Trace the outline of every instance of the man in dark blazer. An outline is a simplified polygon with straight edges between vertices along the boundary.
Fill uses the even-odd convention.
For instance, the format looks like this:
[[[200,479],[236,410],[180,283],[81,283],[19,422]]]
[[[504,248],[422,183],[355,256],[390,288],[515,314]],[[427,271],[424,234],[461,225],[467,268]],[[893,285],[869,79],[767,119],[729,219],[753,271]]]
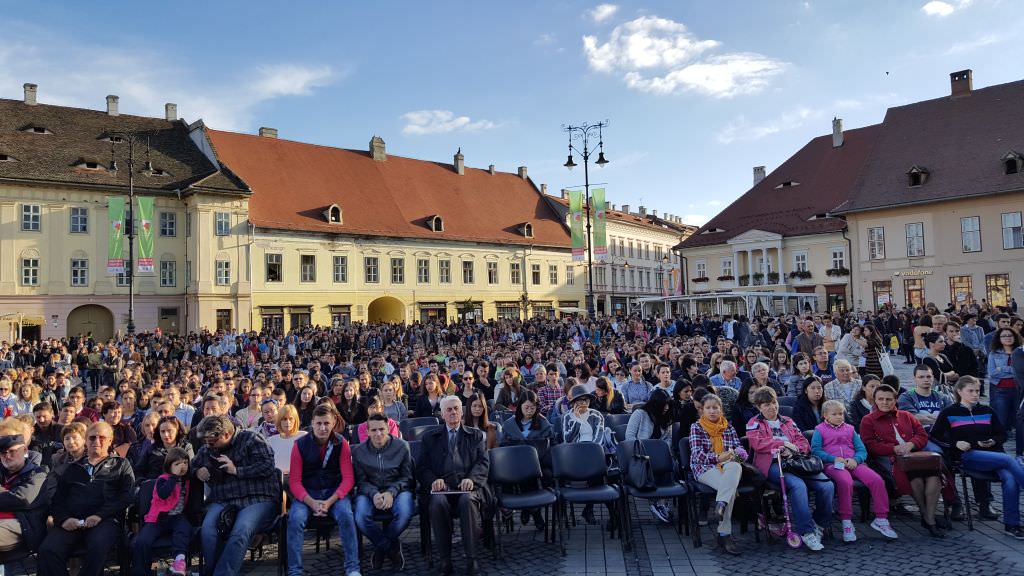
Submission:
[[[489,457],[486,449],[484,433],[477,429],[463,426],[463,404],[457,396],[447,396],[440,401],[443,423],[422,438],[422,448],[417,470],[419,484],[430,491],[428,506],[429,522],[440,557],[439,572],[444,576],[454,573],[451,556],[453,517],[456,513],[460,520],[461,534],[468,566],[462,573],[472,576],[478,574],[477,555],[478,543],[477,531],[483,510],[488,499],[487,482],[489,470]]]

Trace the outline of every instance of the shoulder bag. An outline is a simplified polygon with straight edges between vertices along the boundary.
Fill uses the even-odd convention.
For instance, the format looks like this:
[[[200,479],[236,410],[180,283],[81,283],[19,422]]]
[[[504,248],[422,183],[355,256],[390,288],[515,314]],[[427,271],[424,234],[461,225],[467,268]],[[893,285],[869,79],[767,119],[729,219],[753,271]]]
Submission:
[[[635,440],[633,446],[633,451],[632,458],[628,465],[628,476],[630,484],[638,490],[646,491],[653,490],[657,487],[650,458],[647,454],[642,441],[640,440]]]
[[[824,468],[822,460],[816,456],[808,454],[795,453],[789,458],[783,458],[782,463],[782,472],[789,474],[795,474],[802,477],[812,477],[822,473]]]
[[[910,474],[934,476],[938,476],[942,474],[942,461],[940,453],[929,451],[919,451],[896,457],[897,466],[905,473]]]
[[[891,375],[895,373],[895,370],[890,357],[888,353],[884,349],[879,349],[878,352],[879,362],[881,366],[883,372],[883,376]]]

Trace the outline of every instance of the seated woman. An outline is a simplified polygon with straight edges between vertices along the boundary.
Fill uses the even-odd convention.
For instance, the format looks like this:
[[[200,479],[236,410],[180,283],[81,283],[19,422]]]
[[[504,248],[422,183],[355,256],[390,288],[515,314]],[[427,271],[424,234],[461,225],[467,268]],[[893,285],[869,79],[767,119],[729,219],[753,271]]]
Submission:
[[[80,422],[73,422],[64,426],[61,433],[63,448],[53,455],[51,469],[54,475],[59,475],[72,463],[82,458],[85,454],[85,447],[86,425]]]
[[[807,378],[814,376],[811,369],[812,363],[811,358],[806,353],[800,352],[793,357],[793,373],[788,379],[785,390],[785,395],[790,396],[798,396],[802,390]]]
[[[738,397],[732,412],[729,416],[730,422],[734,429],[739,430],[745,429],[748,421],[760,413],[753,403],[753,397],[757,390],[763,387],[756,381],[752,379],[744,382],[739,391]]]
[[[190,443],[184,426],[178,418],[172,415],[159,418],[154,440],[147,452],[139,454],[139,459],[134,463],[136,483],[149,479],[155,479],[164,473],[165,461],[168,454],[171,450],[177,448],[185,451],[188,455],[190,460],[194,456],[193,449]]]
[[[486,448],[489,450],[498,446],[498,428],[497,424],[489,420],[487,401],[485,397],[482,393],[478,393],[469,402],[463,416],[463,423],[465,426],[477,428],[485,433],[486,441]],[[524,392],[530,392],[524,388]],[[524,396],[521,393],[520,398]]]
[[[763,386],[769,386],[776,390],[777,394],[782,394],[782,388],[777,375],[772,372],[768,364],[763,362],[756,362],[751,367],[751,380],[757,383],[758,387]]]
[[[396,422],[400,422],[407,417],[408,410],[406,406],[399,396],[402,388],[400,379],[396,374],[392,379],[384,383],[381,387],[381,397],[384,407],[384,414]]]
[[[531,445],[537,449],[542,468],[546,475],[550,475],[550,445],[554,440],[551,423],[540,414],[538,396],[532,391],[526,391],[520,398],[514,415],[506,420],[502,425],[502,435],[501,446]],[[535,526],[539,530],[543,530],[545,526],[543,518],[539,509],[523,511],[522,518],[524,525],[532,516]]]
[[[820,380],[814,376],[809,376],[806,382],[800,384],[801,391],[797,397],[793,412],[793,421],[802,430],[813,430],[822,420],[822,407],[825,401],[824,396],[824,388]]]
[[[878,459],[884,471],[892,474],[898,495],[912,495],[921,512],[921,522],[932,537],[943,538],[944,534],[936,524],[935,515],[942,486],[941,468],[936,466],[935,471],[905,472],[901,466],[896,465],[897,457],[923,450],[928,443],[928,435],[918,420],[912,414],[896,409],[896,391],[887,384],[882,384],[874,392],[875,410],[863,418],[860,433],[867,449],[869,457]]]
[[[380,396],[376,396],[371,399],[367,405],[367,416],[377,413],[384,414],[384,403]],[[368,435],[368,431],[367,423],[365,421],[357,426],[357,436],[360,443],[366,442]],[[396,438],[401,438],[401,433],[397,422],[388,417],[388,425],[390,434]]]
[[[561,417],[560,435],[563,443],[590,442],[604,445],[605,429],[604,416],[596,410],[589,407],[594,398],[588,391],[585,385],[577,383],[575,379],[570,377],[565,380],[575,383],[565,396],[570,407]],[[588,504],[583,508],[582,517],[586,523],[592,525],[597,524],[592,504]]]
[[[724,416],[721,398],[713,394],[707,394],[701,398],[701,418],[691,426],[689,434],[690,458],[689,464],[696,479],[716,490],[716,503],[714,509],[714,519],[718,521],[717,534],[717,543],[720,550],[732,555],[740,555],[732,536],[732,512],[737,491],[743,472],[742,464],[748,457],[735,431]]]
[[[275,466],[288,478],[292,449],[296,441],[308,432],[299,429],[299,417],[296,407],[287,403],[283,408],[276,413],[276,420],[274,424],[276,433],[267,438],[275,457]]]
[[[756,466],[773,486],[778,486],[783,475],[775,456],[775,452],[781,452],[783,460],[810,453],[810,444],[791,419],[780,415],[777,397],[773,388],[759,388],[753,397],[760,414],[749,421],[746,427],[746,433]],[[804,543],[810,550],[819,551],[824,548],[821,542],[822,532],[830,525],[833,507],[834,486],[825,476],[803,477],[794,473],[784,473],[788,499],[794,518],[794,527]],[[809,493],[813,491],[815,499],[815,510],[812,518],[809,503]]]
[[[238,410],[234,415],[236,419],[240,422],[243,428],[248,429],[253,429],[257,427],[262,415],[261,405],[264,398],[263,393],[263,388],[259,387],[254,387],[249,392],[246,398],[247,402],[246,406]]]
[[[897,535],[888,521],[889,503],[886,485],[880,476],[866,465],[867,451],[859,435],[846,420],[845,408],[840,401],[828,400],[823,407],[824,421],[815,428],[811,443],[812,453],[823,461],[825,474],[832,480],[838,493],[839,515],[842,523],[844,543],[856,541],[856,534],[852,519],[853,479],[861,481],[870,491],[875,518],[869,526],[889,539],[896,539]]]
[[[851,405],[850,413],[847,416],[847,421],[853,425],[854,429],[859,431],[861,422],[865,416],[871,412],[874,408],[873,399],[874,393],[881,384],[881,380],[877,375],[868,373],[862,378],[862,387],[855,396]]]
[[[599,377],[596,381],[594,395],[595,393],[595,400],[593,408],[599,411],[603,414],[625,414],[625,408],[622,395],[617,392],[607,377]]]
[[[849,413],[854,398],[862,385],[861,381],[855,377],[857,373],[854,367],[848,362],[844,360],[836,360],[833,365],[834,369],[835,379],[825,384],[825,400],[838,400],[843,402]]]
[[[672,446],[677,446],[682,437],[688,435],[691,426],[700,418],[694,400],[695,387],[690,381],[681,379],[677,381],[673,389],[673,396],[671,403],[672,422],[680,424],[672,440]],[[699,376],[706,386],[708,380],[703,375]]]
[[[1004,451],[1003,445],[1007,437],[1006,430],[990,407],[979,403],[980,393],[980,383],[973,376],[962,376],[957,381],[954,392],[958,403],[945,408],[939,415],[931,431],[934,438],[947,441],[961,461],[965,470],[981,472],[994,472],[999,476],[1003,493],[1003,518],[1006,534],[1020,540],[1024,540],[1024,528],[1021,521],[1020,506],[1020,495],[1024,487],[1024,465]]]
[[[366,408],[360,398],[359,385],[359,380],[351,379],[344,383],[341,393],[341,397],[335,403],[340,415],[350,425],[356,425],[361,424],[366,421],[367,417]]]
[[[664,390],[656,388],[643,405],[635,409],[630,416],[625,434],[625,440],[630,441],[652,439],[661,440],[667,444],[671,442],[672,415],[669,395]],[[671,508],[662,500],[655,500],[650,503],[651,513],[663,523],[670,523],[672,519]]]

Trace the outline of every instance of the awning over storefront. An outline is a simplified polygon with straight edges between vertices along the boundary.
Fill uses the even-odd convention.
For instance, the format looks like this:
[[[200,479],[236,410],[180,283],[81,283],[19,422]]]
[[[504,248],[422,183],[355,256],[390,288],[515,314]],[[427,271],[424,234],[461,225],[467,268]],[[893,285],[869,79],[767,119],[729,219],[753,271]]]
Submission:
[[[650,311],[656,311],[660,308],[667,310],[670,302],[682,302],[691,316],[696,315],[710,306],[714,313],[721,314],[726,305],[738,303],[743,305],[745,315],[751,317],[759,313],[771,314],[790,311],[795,307],[795,311],[802,311],[807,307],[815,311],[819,308],[817,294],[796,292],[747,291],[731,291],[727,292],[713,292],[698,294],[642,298],[635,300],[635,305],[640,307],[640,314],[645,315]]]

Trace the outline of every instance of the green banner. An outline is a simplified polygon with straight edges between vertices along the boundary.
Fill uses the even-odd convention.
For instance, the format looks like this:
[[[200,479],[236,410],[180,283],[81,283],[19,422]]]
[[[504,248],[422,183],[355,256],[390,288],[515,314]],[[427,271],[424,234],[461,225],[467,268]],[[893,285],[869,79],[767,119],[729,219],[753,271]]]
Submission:
[[[592,210],[594,219],[592,233],[592,238],[594,253],[594,258],[600,261],[608,260],[608,252],[606,232],[606,217],[605,188],[594,188],[592,195]]]
[[[138,197],[138,203],[140,227],[139,234],[139,251],[137,271],[141,273],[152,273],[154,270],[153,255],[154,251],[154,240],[153,225],[154,207],[155,201],[153,197]]]
[[[109,223],[107,275],[121,274],[125,272],[124,253],[124,244],[123,240],[124,234],[125,201],[123,197],[108,197],[108,219]]]
[[[578,191],[569,191],[569,204],[570,224],[572,244],[572,261],[583,261],[584,259],[586,240],[584,234],[583,211],[583,203],[582,192]]]

